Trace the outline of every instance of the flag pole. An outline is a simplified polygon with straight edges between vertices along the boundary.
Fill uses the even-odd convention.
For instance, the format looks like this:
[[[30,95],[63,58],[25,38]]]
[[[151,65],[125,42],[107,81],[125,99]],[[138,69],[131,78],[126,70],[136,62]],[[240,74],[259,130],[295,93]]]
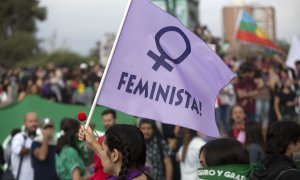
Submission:
[[[112,48],[107,64],[102,77],[99,85],[92,105],[86,122],[85,127],[87,129],[90,123],[91,118],[95,108],[98,100],[99,98],[100,93],[102,89],[104,82],[105,81],[108,70],[111,63],[112,57],[114,53],[117,43],[119,39],[120,33],[121,35],[122,28],[125,22],[131,3],[132,0],[128,0],[128,3],[122,19],[117,35]]]
[[[234,28],[233,37],[237,42],[237,38],[236,38],[239,26],[240,26],[242,16],[242,12],[245,10],[239,9],[238,8],[238,13],[235,24]]]

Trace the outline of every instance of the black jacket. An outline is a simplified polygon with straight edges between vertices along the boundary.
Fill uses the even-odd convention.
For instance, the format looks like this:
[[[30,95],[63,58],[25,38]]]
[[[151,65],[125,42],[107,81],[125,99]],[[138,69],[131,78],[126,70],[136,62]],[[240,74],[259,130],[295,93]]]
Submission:
[[[270,155],[270,154],[265,157],[265,158],[262,162],[266,169],[254,171],[252,175],[252,179],[263,180],[300,180],[300,170],[298,169],[297,169],[296,165],[292,159],[285,155],[279,154],[274,154]]]

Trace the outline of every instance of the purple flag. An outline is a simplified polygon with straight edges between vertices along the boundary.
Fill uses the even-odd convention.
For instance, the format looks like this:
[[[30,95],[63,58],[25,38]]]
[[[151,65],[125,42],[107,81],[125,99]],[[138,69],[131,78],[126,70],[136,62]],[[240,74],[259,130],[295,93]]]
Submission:
[[[109,68],[98,100],[98,104],[116,109],[129,114],[141,117],[153,119],[165,123],[177,125],[193,129],[201,132],[207,135],[216,137],[220,135],[216,125],[215,118],[214,106],[216,98],[219,92],[235,75],[209,47],[200,39],[186,28],[175,18],[146,0],[132,0],[130,5],[121,31],[114,50]]]

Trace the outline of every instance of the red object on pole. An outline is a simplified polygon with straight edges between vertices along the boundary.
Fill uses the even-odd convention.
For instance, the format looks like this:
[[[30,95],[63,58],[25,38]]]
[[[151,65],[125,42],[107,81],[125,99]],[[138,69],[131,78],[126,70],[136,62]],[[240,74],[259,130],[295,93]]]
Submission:
[[[78,113],[77,117],[79,121],[83,122],[84,121],[86,120],[86,113],[85,112],[81,112],[79,113]]]

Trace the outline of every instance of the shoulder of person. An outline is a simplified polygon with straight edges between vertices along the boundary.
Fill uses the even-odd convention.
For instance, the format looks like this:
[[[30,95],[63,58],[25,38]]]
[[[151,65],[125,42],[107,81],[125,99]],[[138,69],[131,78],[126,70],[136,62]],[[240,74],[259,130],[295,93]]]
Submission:
[[[24,136],[26,136],[25,133],[21,132],[17,133],[12,139],[12,143],[14,141],[24,141],[25,140]]]
[[[194,137],[190,142],[188,146],[188,148],[198,150],[204,145],[205,145],[206,142],[200,137]]]
[[[143,174],[133,179],[134,180],[153,180],[153,178],[149,175],[145,173],[143,173]]]
[[[277,177],[275,180],[299,180],[300,178],[300,171],[299,169],[291,168],[292,169],[288,169],[281,171],[281,172]]]
[[[73,147],[69,146],[64,146],[62,150],[63,151],[67,154],[73,155],[77,154],[75,155],[78,155],[78,153]]]
[[[202,137],[197,136],[193,138],[191,142],[192,143],[196,143],[194,144],[201,145],[201,146],[207,143],[201,138]]]

